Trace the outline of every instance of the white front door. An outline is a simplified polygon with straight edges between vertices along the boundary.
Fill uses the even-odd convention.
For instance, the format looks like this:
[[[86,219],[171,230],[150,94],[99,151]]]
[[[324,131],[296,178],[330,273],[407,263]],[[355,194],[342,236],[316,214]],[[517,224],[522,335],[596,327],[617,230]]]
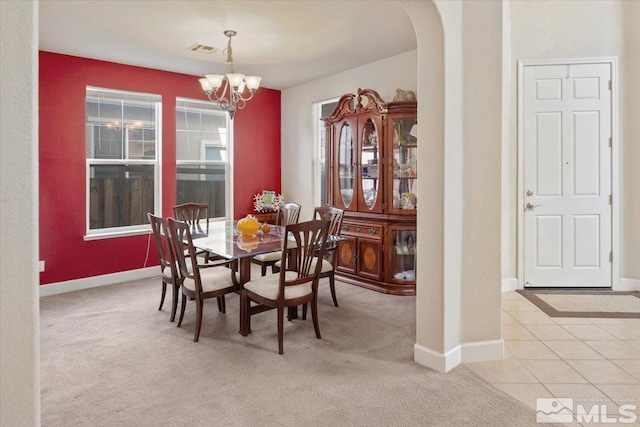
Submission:
[[[539,65],[524,66],[524,127],[523,174],[524,281],[526,287],[611,287],[612,214],[611,197],[611,102],[611,63],[595,64]]]

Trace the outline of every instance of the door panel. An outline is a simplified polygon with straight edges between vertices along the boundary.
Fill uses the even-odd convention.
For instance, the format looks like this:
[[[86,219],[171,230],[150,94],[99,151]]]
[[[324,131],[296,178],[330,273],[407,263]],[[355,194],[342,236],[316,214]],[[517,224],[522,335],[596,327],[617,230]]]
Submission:
[[[338,270],[354,274],[356,273],[356,268],[357,240],[355,237],[347,236],[342,236],[346,238],[346,240],[340,241],[338,245],[338,251],[337,270]]]
[[[536,115],[537,123],[537,129],[535,143],[535,173],[537,180],[536,187],[538,196],[562,196],[562,182],[563,178],[562,169],[562,117],[560,113],[555,112],[551,113],[540,113]]]
[[[358,274],[363,277],[366,277],[377,280],[382,280],[382,252],[381,241],[377,240],[362,239],[358,239],[359,250],[358,269]]]
[[[609,258],[611,247],[611,149],[609,145],[611,134],[611,93],[609,88],[611,73],[609,64],[573,64],[548,66],[527,66],[524,70],[524,150],[523,155],[524,177],[524,271],[525,287],[611,287],[611,264]]]

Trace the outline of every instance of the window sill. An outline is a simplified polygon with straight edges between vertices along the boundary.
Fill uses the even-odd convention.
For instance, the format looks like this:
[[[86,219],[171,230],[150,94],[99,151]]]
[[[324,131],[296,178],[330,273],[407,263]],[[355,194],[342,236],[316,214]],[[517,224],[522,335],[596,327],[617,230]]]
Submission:
[[[99,233],[87,235],[83,237],[84,241],[89,241],[106,239],[115,238],[125,237],[150,234],[153,231],[149,228],[145,229],[141,229],[124,231],[112,232]]]

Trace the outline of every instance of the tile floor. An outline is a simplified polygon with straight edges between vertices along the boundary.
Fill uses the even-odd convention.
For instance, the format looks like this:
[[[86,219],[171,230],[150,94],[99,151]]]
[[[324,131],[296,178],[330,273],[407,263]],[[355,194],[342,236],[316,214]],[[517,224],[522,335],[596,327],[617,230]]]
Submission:
[[[573,398],[575,403],[579,401],[588,412],[593,404],[606,405],[609,419],[617,419],[619,415],[619,405],[629,404],[636,405],[636,415],[640,413],[640,319],[556,318],[551,318],[519,294],[513,291],[502,293],[502,334],[505,344],[505,360],[476,363],[466,365],[496,387],[536,410],[536,398]],[[619,423],[603,420],[569,424],[574,426],[611,425],[640,426],[640,415],[636,423]]]

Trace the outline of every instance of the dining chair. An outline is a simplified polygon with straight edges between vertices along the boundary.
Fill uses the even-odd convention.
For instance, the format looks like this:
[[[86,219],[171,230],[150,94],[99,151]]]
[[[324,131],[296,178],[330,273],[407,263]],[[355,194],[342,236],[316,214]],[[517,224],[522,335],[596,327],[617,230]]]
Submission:
[[[188,203],[178,204],[173,207],[174,216],[179,221],[186,222],[190,227],[190,231],[191,235],[198,234],[208,234],[209,229],[209,225],[208,221],[209,217],[209,207],[207,204],[190,202]],[[206,224],[204,230],[202,227],[201,220],[205,220]]]
[[[174,215],[177,220],[185,222],[190,226],[190,231],[191,235],[205,235],[209,233],[209,205],[202,203],[187,202],[189,203],[178,204],[173,207]],[[220,259],[205,251],[197,251],[198,255],[204,258],[206,263],[213,258]],[[205,223],[204,229],[203,227],[201,221]]]
[[[191,227],[188,223],[168,218],[168,224],[169,232],[174,250],[177,256],[182,285],[181,311],[177,327],[180,327],[184,317],[187,298],[194,299],[196,306],[196,324],[194,336],[194,342],[198,342],[202,323],[204,299],[217,298],[219,312],[226,313],[225,295],[237,291],[236,287],[232,281],[228,268],[217,268],[228,265],[226,261],[208,262],[204,264],[199,264],[192,238]],[[181,250],[185,245],[187,250]]]
[[[158,310],[162,310],[168,285],[173,289],[173,296],[170,319],[171,323],[175,320],[178,298],[178,292],[182,282],[178,269],[175,254],[173,250],[173,246],[170,240],[169,231],[164,218],[148,213],[147,215],[152,228],[152,232],[159,257],[162,283],[162,292],[160,304]]]
[[[324,252],[324,257],[318,259],[322,259],[322,265],[320,275],[320,279],[329,278],[330,291],[335,307],[338,307],[338,305],[335,288],[335,270],[337,258],[337,254],[338,242],[328,242]],[[341,231],[342,222],[344,211],[341,209],[329,206],[324,206],[314,208],[314,218],[329,221],[329,236],[339,236]],[[306,303],[303,307],[302,318],[306,320],[307,306]]]
[[[270,309],[277,309],[278,346],[279,354],[283,354],[283,338],[284,308],[310,303],[314,327],[317,339],[321,338],[318,321],[317,304],[317,289],[321,264],[314,261],[318,256],[322,258],[328,235],[329,222],[322,220],[312,220],[295,224],[287,225],[285,229],[281,262],[285,268],[281,268],[279,273],[261,277],[245,283],[241,291],[240,304],[241,318],[246,326],[246,330],[250,330],[250,323],[251,315]],[[252,301],[258,305],[251,306]]]
[[[301,205],[294,203],[286,203],[279,206],[278,213],[276,221],[276,225],[285,227],[285,226],[298,223]],[[280,261],[282,255],[281,251],[277,251],[264,254],[259,254],[252,258],[252,262],[261,266],[261,275],[265,277],[268,266],[271,266],[272,273],[274,274],[278,271],[275,266],[276,262]]]

